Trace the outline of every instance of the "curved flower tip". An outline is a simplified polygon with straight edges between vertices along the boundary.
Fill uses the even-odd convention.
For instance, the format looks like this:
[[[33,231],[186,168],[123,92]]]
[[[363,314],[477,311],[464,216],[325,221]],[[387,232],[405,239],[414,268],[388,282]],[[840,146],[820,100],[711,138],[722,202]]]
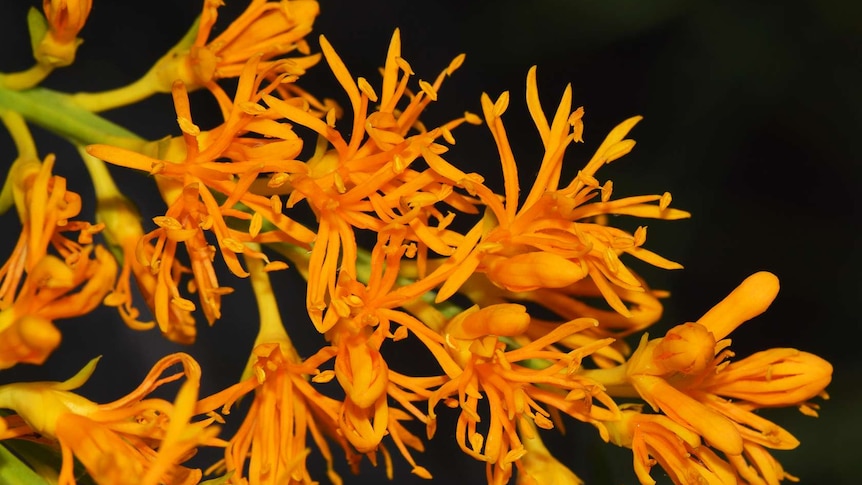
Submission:
[[[747,278],[725,298],[696,321],[712,332],[716,340],[722,340],[740,325],[764,312],[776,297],[779,290],[779,280],[774,274],[764,271],[753,274]]]

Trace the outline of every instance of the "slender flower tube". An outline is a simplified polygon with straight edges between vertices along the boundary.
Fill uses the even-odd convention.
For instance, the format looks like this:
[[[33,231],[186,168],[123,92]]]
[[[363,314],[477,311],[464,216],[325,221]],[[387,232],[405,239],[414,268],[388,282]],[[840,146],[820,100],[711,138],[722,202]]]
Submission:
[[[327,474],[333,483],[342,483],[333,467],[333,458],[327,437],[340,445],[348,456],[354,455],[345,437],[336,432],[340,402],[317,391],[309,380],[321,375],[318,367],[333,357],[333,347],[324,347],[314,355],[304,360],[299,357],[284,328],[275,296],[262,262],[253,258],[247,258],[251,281],[254,289],[260,315],[260,327],[243,381],[218,394],[204,399],[198,406],[208,409],[220,405],[226,413],[234,402],[247,393],[254,393],[254,398],[244,420],[226,448],[223,464],[226,472],[232,474],[231,483],[268,484],[276,485],[314,483],[305,462],[309,452],[306,441],[309,434],[327,462]]]
[[[517,472],[516,485],[543,485],[548,484],[571,485],[583,485],[584,483],[577,475],[553,456],[544,444],[535,425],[526,421],[520,421],[518,426],[522,441],[527,452],[520,460],[520,465]]]

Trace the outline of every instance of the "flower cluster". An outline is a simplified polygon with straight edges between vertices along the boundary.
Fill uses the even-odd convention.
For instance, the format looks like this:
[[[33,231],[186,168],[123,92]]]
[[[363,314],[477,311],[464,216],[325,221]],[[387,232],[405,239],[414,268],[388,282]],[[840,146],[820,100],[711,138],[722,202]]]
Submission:
[[[325,460],[328,480],[340,484],[338,449],[354,474],[382,458],[389,478],[395,475],[394,449],[417,476],[431,480],[435,471],[416,458],[438,435],[453,436],[462,452],[485,465],[488,484],[583,483],[542,443],[542,434],[571,422],[588,423],[603,441],[632,449],[636,476],[651,485],[650,467],[659,464],[676,484],[772,484],[794,479],[769,452],[799,446],[791,433],[754,412],[761,408],[795,406],[813,416],[832,376],[829,362],[796,349],[770,349],[735,361],[727,336],[742,323],[764,312],[779,290],[776,276],[763,272],[752,275],[698,321],[678,325],[658,339],[644,334],[634,351],[625,340],[660,320],[663,296],[625,263],[630,257],[668,271],[683,267],[647,248],[646,225],[631,232],[611,225],[613,215],[677,221],[690,213],[671,207],[670,193],[614,198],[612,181],[600,181],[600,168],[625,156],[636,144],[627,135],[642,118],[632,116],[613,129],[573,177],[564,176],[563,163],[583,138],[585,110],[572,104],[572,86],[566,87],[550,117],[541,104],[536,66],[526,76],[526,104],[544,149],[540,161],[516,161],[503,121],[511,95],[480,96],[481,116],[466,111],[437,126],[421,121],[426,107],[444,97],[444,84],[466,60],[462,53],[430,81],[419,78],[401,54],[401,31],[393,32],[378,81],[354,76],[327,37],[318,36],[319,54],[308,38],[320,8],[315,0],[255,0],[226,28],[213,36],[221,1],[204,0],[200,17],[187,36],[132,85],[103,93],[56,94],[64,100],[53,108],[75,113],[81,125],[64,128],[79,148],[98,200],[90,223],[81,221],[82,202],[52,170],[55,157],[38,158],[26,122],[40,122],[40,112],[0,106],[0,115],[20,151],[5,180],[0,209],[16,209],[22,232],[0,273],[0,368],[43,363],[62,340],[54,321],[88,315],[100,304],[114,308],[130,330],[158,329],[170,342],[199,345],[198,323],[232,325],[246,322],[222,322],[222,306],[232,304],[234,288],[251,283],[260,322],[253,347],[239,350],[248,363],[243,375],[211,395],[200,396],[201,369],[191,356],[178,352],[159,360],[137,389],[113,403],[98,404],[75,392],[94,369],[95,361],[67,382],[17,382],[0,386],[0,439],[22,438],[60,446],[59,484],[74,484],[76,458],[96,483],[193,484],[210,474],[229,484],[317,484],[307,461],[312,443]],[[146,142],[94,114],[160,92],[171,93],[176,116],[175,136]],[[37,66],[71,65],[90,1],[44,2],[49,28],[36,52]],[[504,184],[499,192],[449,152],[464,124],[486,126],[496,146]],[[164,203],[164,211],[144,215],[114,182],[106,163],[142,173]],[[290,268],[305,279],[305,315],[286,325],[269,275]],[[302,88],[304,74],[318,63],[326,64],[350,103],[345,109]],[[435,367],[425,375],[410,375],[396,356],[405,339],[415,340]],[[218,104],[222,118],[207,130],[196,118],[188,92],[204,88]],[[0,89],[38,101],[40,92],[28,89],[51,71],[0,77]],[[221,458],[204,470],[186,463],[202,447],[218,448]],[[321,347],[302,356],[288,334],[319,334]],[[455,428],[438,434],[438,412],[458,412]],[[172,401],[150,394],[185,376]],[[531,187],[520,187],[519,167],[539,166]],[[236,430],[223,434],[218,425],[232,419],[239,414]],[[106,130],[100,137],[88,121]],[[165,374],[178,363],[183,372]]]

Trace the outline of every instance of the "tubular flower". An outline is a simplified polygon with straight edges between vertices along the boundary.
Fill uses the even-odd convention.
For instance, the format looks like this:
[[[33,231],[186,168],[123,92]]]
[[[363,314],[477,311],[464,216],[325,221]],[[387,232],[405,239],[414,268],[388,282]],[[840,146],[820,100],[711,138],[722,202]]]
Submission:
[[[214,416],[193,422],[200,379],[200,367],[187,354],[177,353],[158,361],[140,386],[127,396],[108,404],[97,404],[71,391],[82,385],[92,373],[98,360],[94,359],[75,376],[64,382],[37,382],[0,385],[0,408],[12,409],[20,418],[18,426],[6,427],[0,438],[25,437],[36,434],[59,442],[63,458],[58,485],[74,485],[73,457],[79,460],[98,483],[149,485],[198,483],[202,475],[200,470],[183,467],[181,463],[191,457],[198,446],[225,446],[224,442],[216,438],[219,429],[212,424],[220,417]],[[187,379],[181,386],[173,403],[157,398],[146,397],[163,384],[183,377]],[[183,372],[164,375],[167,369],[178,363],[183,365]]]
[[[218,16],[218,8],[224,4],[221,0],[205,0],[195,36],[190,45],[182,43],[161,58],[148,74],[162,92],[170,92],[175,81],[182,81],[191,91],[203,86],[209,89],[219,89],[214,82],[220,79],[240,76],[248,59],[260,55],[262,61],[256,66],[259,72],[269,71],[275,67],[276,72],[300,75],[319,61],[319,55],[310,55],[310,48],[304,37],[311,31],[315,19],[319,13],[319,4],[312,0],[282,0],[277,2],[264,0],[252,0],[243,13],[215,38],[209,39]],[[303,56],[279,59],[284,55],[296,51]]]
[[[625,367],[627,379],[638,393],[656,410],[660,410],[675,422],[703,437],[709,446],[724,453],[738,471],[750,475],[759,469],[782,470],[773,466],[765,467],[764,448],[779,449],[793,449],[800,443],[790,433],[752,411],[764,407],[797,405],[807,414],[817,414],[807,401],[818,395],[827,397],[823,389],[831,381],[832,366],[819,357],[792,349],[773,349],[758,353],[736,362],[725,361],[734,355],[728,348],[730,341],[724,338],[739,325],[765,311],[777,294],[779,281],[772,273],[760,272],[749,277],[727,297],[697,321],[672,328],[665,337],[650,341],[646,335]],[[757,462],[753,467],[746,466],[742,454]],[[769,471],[781,477],[786,475],[782,472]]]
[[[512,472],[512,463],[518,463],[527,451],[517,433],[517,425],[524,421],[545,429],[554,428],[550,413],[544,405],[596,426],[602,436],[607,437],[603,422],[618,419],[618,408],[599,384],[578,375],[581,359],[611,342],[609,338],[567,353],[554,349],[553,345],[567,336],[595,325],[595,320],[585,319],[568,322],[538,339],[524,343],[521,347],[507,351],[500,338],[521,336],[531,321],[523,306],[514,304],[501,304],[479,309],[477,305],[454,317],[443,331],[451,361],[438,358],[450,379],[434,391],[428,401],[430,418],[429,433],[433,431],[436,417],[433,411],[439,401],[444,400],[449,406],[461,408],[456,431],[456,439],[463,452],[485,463],[490,483],[506,483]],[[480,419],[478,403],[484,396],[490,412],[486,436],[476,430]],[[518,363],[538,358],[541,368],[535,369]]]
[[[308,312],[319,332],[327,332],[322,316],[336,284],[336,268],[355,277],[353,266],[357,249],[353,228],[379,231],[401,227],[408,231],[406,238],[417,242],[417,258],[425,262],[428,247],[448,257],[461,242],[464,236],[446,229],[452,219],[433,208],[434,203],[442,201],[454,206],[474,210],[451,187],[446,178],[436,173],[433,167],[423,172],[412,171],[409,166],[425,153],[446,151],[434,141],[441,137],[453,142],[451,130],[466,121],[475,123],[479,119],[469,114],[429,131],[419,121],[419,114],[435,99],[445,77],[452,74],[463,61],[463,55],[456,58],[433,83],[419,81],[420,91],[411,96],[406,107],[397,107],[407,91],[407,83],[413,72],[408,63],[400,57],[401,45],[400,34],[397,29],[392,37],[383,70],[382,88],[379,96],[363,77],[355,81],[336,52],[324,37],[320,38],[322,52],[333,73],[349,97],[353,113],[353,124],[348,143],[334,127],[336,113],[332,109],[323,121],[287,101],[264,95],[266,103],[287,120],[310,129],[320,135],[316,152],[301,170],[270,180],[269,187],[276,190],[283,185],[290,194],[286,207],[292,207],[305,199],[317,217],[319,226],[311,255],[307,302]],[[379,103],[375,112],[368,113],[369,102]],[[429,224],[431,218],[439,221],[436,227]]]
[[[314,483],[306,467],[306,458],[309,452],[305,442],[309,433],[327,462],[327,473],[333,483],[342,483],[333,468],[333,456],[325,437],[335,440],[350,457],[353,453],[345,438],[336,431],[341,402],[321,394],[309,383],[309,377],[317,381],[322,375],[317,368],[333,357],[333,347],[325,347],[314,355],[303,361],[294,349],[282,323],[277,302],[263,264],[256,259],[248,259],[250,276],[260,311],[260,327],[243,381],[199,403],[199,407],[207,409],[223,404],[225,414],[235,401],[247,393],[254,392],[254,399],[240,427],[231,439],[225,451],[224,467],[227,473],[232,473],[230,483],[273,484],[299,484]]]
[[[168,271],[152,273],[150,262],[155,261],[155,246],[150,243],[151,239],[145,238],[138,213],[129,200],[118,194],[114,197],[99,200],[97,216],[105,226],[103,233],[107,241],[118,256],[118,260],[122,263],[122,268],[113,289],[103,302],[108,306],[116,307],[124,322],[131,328],[138,330],[147,330],[155,326],[155,320],[143,321],[139,320],[140,310],[134,307],[131,280],[133,274],[136,283],[136,287],[153,314],[156,314],[157,298],[162,299],[171,294],[159,290],[161,277],[170,276],[170,280],[163,280],[161,287],[169,287],[180,275],[189,271],[175,259],[169,262]],[[194,319],[187,305],[168,305],[167,324],[160,326],[170,340],[179,341],[189,341],[189,335],[195,335]]]
[[[319,393],[307,379],[320,373],[317,366],[331,358],[331,348],[327,348],[302,362],[286,341],[276,340],[255,345],[250,364],[251,376],[228,390],[229,394],[224,410],[228,411],[233,402],[246,393],[254,391],[254,399],[240,427],[231,439],[225,451],[224,467],[228,473],[234,472],[230,483],[279,484],[314,483],[306,466],[306,458],[310,452],[305,442],[309,434],[327,462],[327,473],[333,483],[342,483],[333,467],[333,456],[325,437],[336,441],[348,455],[353,453],[344,437],[336,432],[340,402]]]
[[[55,67],[67,66],[73,63],[77,48],[83,41],[77,36],[85,24],[92,7],[92,0],[43,0],[43,10],[48,23],[48,29],[43,38],[35,46],[34,55],[39,63]]]
[[[53,325],[53,320],[81,316],[93,310],[109,291],[117,272],[116,262],[101,245],[95,247],[95,258],[89,258],[94,246],[86,246],[70,264],[52,255],[45,255],[28,275],[11,307],[0,311],[0,369],[10,367],[21,362],[41,364],[59,344],[61,339],[60,333]]]
[[[81,250],[81,244],[92,243],[92,235],[100,230],[102,226],[92,226],[87,222],[70,220],[79,215],[81,208],[81,198],[77,193],[67,190],[65,178],[51,174],[55,159],[53,155],[49,155],[42,163],[35,159],[23,158],[16,160],[9,172],[14,202],[22,225],[20,236],[12,253],[0,270],[0,310],[7,308],[12,304],[25,272],[31,272],[45,256],[50,246],[71,263],[77,258]],[[63,232],[80,231],[76,242],[64,237]]]
[[[559,186],[565,149],[573,142],[581,142],[583,108],[571,111],[571,86],[567,87],[550,124],[541,109],[534,68],[530,69],[527,79],[527,104],[545,149],[536,180],[520,207],[517,167],[501,118],[510,103],[507,91],[494,102],[486,95],[482,95],[482,106],[486,122],[496,142],[502,164],[505,190],[502,199],[482,184],[466,181],[459,184],[478,197],[487,208],[482,239],[457,273],[444,284],[438,295],[438,301],[445,299],[459,289],[472,273],[481,272],[496,285],[516,293],[536,290],[553,291],[572,291],[573,285],[589,277],[590,287],[594,287],[614,310],[627,318],[633,314],[618,295],[620,290],[646,293],[641,280],[622,263],[619,256],[625,253],[661,268],[676,269],[682,267],[643,248],[647,228],[641,227],[633,235],[602,223],[602,216],[618,214],[664,219],[677,219],[689,217],[687,212],[669,208],[670,194],[632,197],[611,201],[612,183],[601,185],[594,175],[598,168],[627,154],[634,146],[634,141],[624,138],[641,117],[630,118],[613,129],[587,164],[567,186]],[[650,296],[649,306],[661,306]]]
[[[9,176],[12,197],[22,224],[22,230],[13,252],[0,270],[0,368],[7,368],[22,362],[41,364],[60,343],[61,334],[53,325],[53,320],[80,316],[94,309],[110,288],[117,271],[116,264],[104,248],[91,246],[93,234],[101,230],[101,225],[93,226],[86,222],[69,220],[79,215],[82,200],[76,193],[66,190],[65,178],[52,175],[54,156],[47,156],[44,162],[28,158],[18,158],[10,169]],[[77,242],[66,237],[63,233],[78,231]],[[49,245],[60,255],[49,254]]]
[[[210,132],[203,132],[192,122],[188,95],[182,84],[175,84],[174,98],[180,128],[183,132],[182,146],[177,138],[169,147],[164,160],[105,145],[93,145],[87,148],[90,154],[115,164],[147,171],[157,176],[163,196],[169,205],[166,215],[154,218],[156,229],[144,235],[138,245],[138,257],[158,279],[154,295],[155,319],[164,333],[174,341],[189,343],[195,339],[194,326],[171,316],[195,309],[195,305],[178,292],[178,278],[181,273],[174,264],[177,244],[186,246],[194,279],[191,290],[198,293],[204,314],[210,324],[219,318],[221,296],[233,290],[219,285],[212,263],[217,251],[233,274],[245,278],[248,274],[241,266],[237,255],[242,253],[270,262],[262,252],[252,250],[245,244],[253,241],[268,242],[284,241],[305,246],[313,239],[314,233],[282,214],[281,204],[263,196],[250,193],[248,188],[261,173],[279,173],[300,163],[290,159],[299,153],[303,143],[289,128],[268,118],[257,103],[261,90],[272,89],[272,85],[261,89],[262,75],[256,75],[257,59],[248,63],[242,76],[233,103],[220,97],[225,123]],[[245,139],[242,135],[249,131],[261,135],[277,137],[267,143],[252,137]],[[218,249],[207,242],[204,231],[215,233]],[[251,214],[238,209],[238,203],[252,210]],[[274,263],[269,269],[284,268],[284,263]],[[262,231],[265,222],[271,224],[272,230]],[[155,241],[153,250],[146,249],[151,241]],[[233,229],[244,224],[248,229]]]
[[[639,406],[629,406],[621,410],[622,416],[620,421],[607,423],[611,440],[614,444],[632,449],[634,470],[641,484],[652,485],[656,483],[650,476],[650,469],[657,463],[661,465],[675,484],[708,484],[721,485],[737,483],[735,474],[731,467],[708,448],[702,445],[699,435],[663,415],[642,414]]]

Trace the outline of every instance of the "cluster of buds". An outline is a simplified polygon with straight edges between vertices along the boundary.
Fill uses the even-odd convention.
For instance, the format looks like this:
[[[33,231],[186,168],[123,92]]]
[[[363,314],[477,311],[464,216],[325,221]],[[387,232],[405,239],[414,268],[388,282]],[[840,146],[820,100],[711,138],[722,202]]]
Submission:
[[[435,127],[420,118],[466,58],[459,54],[431,81],[419,79],[401,53],[401,32],[393,32],[378,83],[353,75],[332,44],[320,35],[317,55],[307,39],[320,8],[315,0],[256,0],[220,34],[211,39],[221,1],[205,0],[200,18],[188,35],[133,85],[108,92],[65,95],[56,109],[75,110],[82,125],[63,128],[78,145],[96,192],[95,224],[79,221],[81,201],[53,171],[53,155],[40,162],[25,123],[41,114],[0,106],[0,115],[20,149],[0,195],[0,209],[16,208],[22,228],[19,242],[0,272],[0,368],[43,363],[62,340],[53,320],[88,316],[99,304],[118,309],[119,318],[135,331],[157,330],[172,343],[199,344],[198,323],[217,324],[237,285],[251,283],[260,320],[253,348],[237,350],[248,363],[242,376],[211,395],[200,396],[201,368],[188,354],[174,353],[160,360],[138,388],[115,402],[100,405],[73,391],[93,372],[95,360],[70,381],[0,384],[1,439],[22,438],[58,444],[62,452],[58,484],[75,484],[74,457],[98,483],[193,484],[210,475],[230,484],[316,484],[307,461],[309,436],[326,463],[326,476],[339,485],[335,444],[354,474],[365,459],[376,465],[382,456],[389,478],[394,477],[392,446],[417,476],[431,480],[434,468],[420,465],[416,457],[437,435],[454,436],[459,449],[485,466],[488,485],[583,482],[542,443],[541,435],[572,421],[586,423],[606,442],[631,449],[639,482],[651,485],[650,467],[659,463],[676,484],[774,484],[792,477],[768,451],[794,448],[800,443],[787,431],[753,412],[761,408],[795,406],[813,416],[831,378],[831,365],[815,355],[792,349],[770,349],[736,361],[727,336],[740,324],[764,312],[778,291],[778,279],[768,272],[752,275],[698,321],[677,326],[658,339],[644,334],[634,351],[625,340],[660,320],[665,292],[655,290],[623,261],[630,257],[670,271],[683,266],[646,249],[646,225],[631,232],[610,225],[611,215],[676,221],[690,215],[671,206],[669,192],[613,199],[613,182],[598,180],[599,168],[628,154],[636,144],[627,136],[642,117],[630,117],[612,130],[573,178],[563,178],[566,152],[583,141],[585,108],[573,106],[569,85],[549,117],[540,101],[536,66],[526,74],[526,103],[544,149],[541,161],[517,162],[503,122],[511,96],[480,96],[481,116],[467,112]],[[87,120],[109,126],[97,113],[161,92],[172,93],[179,135],[149,142],[115,127],[99,136]],[[71,65],[89,1],[44,2],[50,27],[37,50],[37,64]],[[501,194],[449,154],[456,128],[485,124],[496,145],[503,177]],[[166,207],[162,213],[143,215],[112,179],[105,162],[148,176]],[[269,275],[291,268],[306,280],[305,308],[286,325]],[[346,110],[301,88],[303,74],[322,60],[328,66],[350,103]],[[413,339],[436,364],[429,376],[404,373],[398,342]],[[206,89],[218,104],[222,117],[211,130],[200,128],[188,92]],[[204,470],[186,464],[199,447],[219,448],[223,457]],[[244,395],[252,400],[234,431],[223,436],[219,427]],[[318,333],[322,346],[302,356],[288,334]],[[19,77],[0,77],[0,89],[39,99]],[[457,411],[456,429],[437,434],[438,416],[446,407]],[[173,401],[150,396],[159,386],[185,377]],[[528,164],[539,166],[533,184],[522,191],[517,171]],[[374,239],[369,249],[359,245],[366,235]],[[234,90],[219,81],[235,77]],[[183,372],[165,374],[178,363]]]

